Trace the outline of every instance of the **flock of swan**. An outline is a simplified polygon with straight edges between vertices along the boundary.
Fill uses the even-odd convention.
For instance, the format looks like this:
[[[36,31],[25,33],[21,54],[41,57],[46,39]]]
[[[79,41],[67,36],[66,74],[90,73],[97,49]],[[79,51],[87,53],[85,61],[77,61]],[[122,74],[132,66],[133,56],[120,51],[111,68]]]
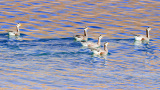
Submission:
[[[98,42],[96,43],[89,41],[88,42],[88,37],[87,30],[90,28],[86,27],[84,29],[84,35],[76,35],[74,36],[76,40],[76,41],[80,41],[83,46],[87,47],[93,51],[93,54],[96,55],[107,55],[108,53],[107,45],[110,43],[106,42],[104,44],[104,49],[100,49],[99,47],[101,46],[101,40],[103,37],[101,34],[98,38]],[[139,41],[143,41],[144,40],[149,41],[150,38],[149,33],[149,32],[151,29],[149,26],[146,30],[146,35],[141,35],[133,34],[135,38],[135,40]],[[14,31],[8,31],[8,35],[11,36],[20,36],[20,33],[19,28],[21,25],[19,22],[16,26],[16,29],[18,30]]]
[[[106,42],[104,44],[104,49],[101,49],[99,48],[101,44],[101,40],[103,36],[101,34],[98,38],[98,42],[96,43],[95,43],[88,41],[88,37],[87,30],[90,28],[86,27],[85,27],[84,31],[84,35],[75,35],[75,37],[76,41],[80,41],[82,45],[89,48],[89,50],[90,48],[92,52],[93,50],[93,54],[96,55],[103,55],[103,56],[108,54],[108,52],[107,45],[110,43]],[[148,41],[149,41],[150,38],[149,33],[149,32],[151,29],[149,26],[146,30],[146,35],[133,34],[135,38],[136,41],[145,41],[143,40]]]

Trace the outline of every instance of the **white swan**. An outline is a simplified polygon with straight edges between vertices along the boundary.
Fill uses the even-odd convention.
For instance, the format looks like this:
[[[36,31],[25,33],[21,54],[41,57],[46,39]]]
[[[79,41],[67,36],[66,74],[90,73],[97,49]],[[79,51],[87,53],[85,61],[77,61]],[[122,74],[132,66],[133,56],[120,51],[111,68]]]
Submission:
[[[138,35],[134,34],[135,40],[141,41],[142,40],[148,40],[148,42],[150,38],[149,33],[149,32],[151,29],[149,26],[146,30],[146,36],[144,35]]]
[[[19,22],[16,26],[17,31],[8,31],[8,35],[11,36],[19,36],[20,34],[19,28],[21,25]]]
[[[93,48],[95,48],[100,47],[101,43],[101,40],[103,36],[101,34],[98,38],[98,42],[96,43],[88,41],[84,42],[86,41],[80,43],[82,44],[82,45],[86,47]]]
[[[103,56],[108,54],[108,48],[107,47],[109,43],[107,42],[105,42],[104,45],[104,50],[99,48],[94,48],[90,50],[93,51],[94,55],[102,55]]]
[[[75,35],[76,42],[77,41],[87,41],[88,39],[88,37],[87,30],[90,28],[86,27],[85,27],[84,31],[84,35]]]

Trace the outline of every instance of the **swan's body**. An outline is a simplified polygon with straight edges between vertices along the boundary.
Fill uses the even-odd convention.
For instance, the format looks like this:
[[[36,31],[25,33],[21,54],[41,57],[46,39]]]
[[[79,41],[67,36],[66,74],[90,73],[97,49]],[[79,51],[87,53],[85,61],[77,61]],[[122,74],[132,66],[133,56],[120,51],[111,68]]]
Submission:
[[[93,51],[94,55],[107,55],[108,53],[107,45],[110,43],[107,42],[105,43],[104,44],[104,50],[99,48],[95,48],[91,49]]]
[[[16,27],[17,31],[8,31],[8,35],[11,36],[19,36],[20,34],[19,28],[21,25],[19,22]]]
[[[81,42],[83,46],[91,48],[95,48],[100,47],[101,43],[102,36],[101,35],[98,37],[98,41],[99,42],[95,43],[89,41],[85,42]]]
[[[87,41],[88,39],[88,37],[87,30],[90,28],[86,27],[85,27],[84,31],[84,35],[75,35],[76,42],[77,41]]]
[[[150,38],[149,33],[149,32],[151,29],[149,26],[146,30],[146,36],[144,35],[134,35],[136,41],[137,40],[139,41],[144,40],[148,40],[148,42]]]

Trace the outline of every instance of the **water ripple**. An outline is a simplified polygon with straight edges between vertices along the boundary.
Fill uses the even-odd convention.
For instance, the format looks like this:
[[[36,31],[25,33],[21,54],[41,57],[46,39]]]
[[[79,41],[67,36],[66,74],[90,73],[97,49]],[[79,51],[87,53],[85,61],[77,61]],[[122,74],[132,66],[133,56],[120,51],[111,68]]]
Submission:
[[[63,0],[59,1],[51,0],[41,1],[34,1],[30,0],[24,1],[17,0],[13,1],[6,1],[2,0],[0,3],[1,7],[0,11],[1,27],[0,32],[0,47],[1,51],[0,56],[0,88],[5,89],[13,89],[17,90],[26,89],[38,89],[42,90],[47,89],[85,89],[108,89],[159,89],[159,65],[159,57],[160,53],[159,44],[159,15],[159,4],[158,0],[144,1],[117,0],[111,1],[82,1],[78,0],[66,1]],[[88,33],[89,41],[97,43],[97,38],[100,34],[104,36],[101,41],[101,46],[102,50],[105,42],[109,42],[108,49],[109,53],[106,57],[98,56],[94,56],[92,51],[86,47],[83,47],[80,42],[75,41],[73,36],[77,34],[83,34],[85,25],[89,27]],[[145,42],[134,41],[134,36],[130,33],[145,35],[146,31],[144,30],[149,26],[153,28],[150,32],[151,39],[149,43]],[[16,31],[16,24],[21,22],[22,26],[20,28],[21,35],[14,37],[8,36],[7,30]]]

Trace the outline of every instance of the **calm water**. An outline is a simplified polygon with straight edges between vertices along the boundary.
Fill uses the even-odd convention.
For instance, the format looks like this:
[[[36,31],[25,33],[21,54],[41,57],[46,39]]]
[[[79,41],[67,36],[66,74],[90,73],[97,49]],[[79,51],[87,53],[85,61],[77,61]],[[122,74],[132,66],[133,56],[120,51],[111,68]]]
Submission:
[[[30,89],[34,90],[80,90],[84,89],[101,90],[114,90],[118,89],[129,90],[156,90],[160,89],[160,50],[159,44],[160,42],[160,32],[159,28],[160,24],[160,4],[159,0],[142,0],[138,1],[128,0],[114,0],[110,1],[104,0],[47,0],[8,0],[0,0],[0,47],[1,51],[0,56],[0,89],[11,90],[26,90]],[[73,36],[77,34],[83,34],[83,30],[85,26],[88,26],[89,41],[97,42],[97,39],[100,34],[104,36],[102,40],[102,47],[106,41],[110,43],[108,46],[109,54],[105,57],[101,57],[93,56],[91,51],[87,48],[82,47],[81,43],[74,40]],[[149,43],[135,42],[133,36],[129,33],[145,34],[145,29],[149,26],[153,28],[150,33],[151,39]],[[14,30],[17,23],[23,24],[20,28],[21,33],[21,37],[8,37],[7,30]]]

